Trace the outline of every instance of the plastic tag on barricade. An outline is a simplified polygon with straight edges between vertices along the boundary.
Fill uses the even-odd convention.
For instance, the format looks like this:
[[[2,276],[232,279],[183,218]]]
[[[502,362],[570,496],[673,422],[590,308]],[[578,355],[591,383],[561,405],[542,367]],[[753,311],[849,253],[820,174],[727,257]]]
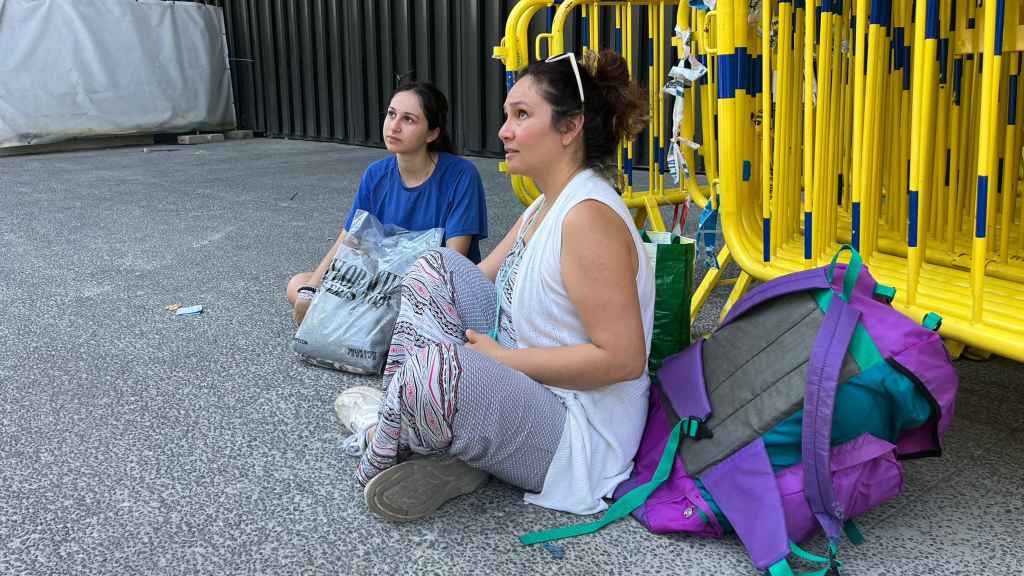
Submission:
[[[713,208],[712,204],[709,200],[700,216],[698,226],[697,237],[698,247],[704,255],[704,262],[705,268],[719,268],[717,260],[716,248],[718,228],[718,214],[717,210]]]
[[[698,150],[700,145],[687,139],[680,137],[672,139],[667,151],[668,165],[669,172],[673,179],[675,184],[679,184],[680,180],[680,172],[684,178],[689,178],[691,175],[688,165],[681,151],[680,144],[694,150]]]
[[[681,80],[672,79],[663,87],[663,91],[667,94],[674,97],[679,98],[683,97],[685,85]]]
[[[671,78],[688,82],[694,84],[707,74],[707,68],[692,54],[683,59],[669,70],[668,75]]]
[[[688,29],[682,29],[677,26],[674,29],[675,36],[679,39],[681,48],[681,59],[686,59],[691,55],[690,40],[692,35],[692,31]]]

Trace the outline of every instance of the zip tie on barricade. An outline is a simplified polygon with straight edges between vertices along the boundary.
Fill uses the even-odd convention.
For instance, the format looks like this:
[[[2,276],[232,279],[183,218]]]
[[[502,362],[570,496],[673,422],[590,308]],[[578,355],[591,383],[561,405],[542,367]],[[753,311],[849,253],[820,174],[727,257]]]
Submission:
[[[698,225],[697,236],[697,243],[698,247],[704,255],[704,264],[706,270],[712,268],[718,269],[717,255],[718,211],[712,207],[713,202],[709,201],[705,206],[700,216]]]

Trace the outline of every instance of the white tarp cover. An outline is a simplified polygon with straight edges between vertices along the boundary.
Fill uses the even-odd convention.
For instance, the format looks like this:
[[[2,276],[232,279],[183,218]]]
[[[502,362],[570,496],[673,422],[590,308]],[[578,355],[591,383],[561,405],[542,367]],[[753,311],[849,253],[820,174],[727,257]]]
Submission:
[[[0,0],[0,148],[53,142],[80,137],[185,131],[195,129],[228,129],[236,127],[222,10],[202,3],[147,0]]]

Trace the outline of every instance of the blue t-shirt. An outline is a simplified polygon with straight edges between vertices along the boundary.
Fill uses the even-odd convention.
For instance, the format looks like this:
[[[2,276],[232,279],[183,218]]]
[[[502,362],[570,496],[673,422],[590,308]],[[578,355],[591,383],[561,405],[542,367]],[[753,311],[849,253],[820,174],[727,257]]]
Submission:
[[[346,231],[350,227],[356,211],[362,209],[372,214],[384,224],[393,224],[412,231],[440,228],[444,230],[443,244],[450,238],[462,236],[473,236],[468,256],[474,262],[480,262],[479,240],[487,237],[487,216],[484,190],[481,178],[474,165],[461,157],[442,152],[430,177],[422,184],[412,188],[406,187],[402,181],[395,156],[391,156],[373,163],[364,171],[356,197],[345,223]]]

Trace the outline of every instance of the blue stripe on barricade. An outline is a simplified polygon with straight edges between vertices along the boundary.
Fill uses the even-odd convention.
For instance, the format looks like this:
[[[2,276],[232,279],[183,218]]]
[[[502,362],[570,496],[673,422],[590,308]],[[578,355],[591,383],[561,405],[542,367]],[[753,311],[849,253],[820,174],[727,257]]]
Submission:
[[[975,237],[980,238],[985,238],[987,230],[988,176],[979,175],[977,180],[976,217]]]
[[[1017,113],[1017,97],[1019,78],[1019,74],[1010,75],[1008,90],[1008,114],[1007,119],[1009,125],[1016,125]]]
[[[945,162],[944,185],[949,187],[950,181],[951,155],[951,149],[947,147],[946,149]]]
[[[859,250],[860,246],[861,216],[861,207],[860,202],[852,202],[852,230],[851,243],[854,249]]]
[[[813,233],[812,226],[813,216],[811,212],[804,211],[804,255],[805,259],[811,259],[812,255],[812,237]]]
[[[903,46],[904,54],[904,68],[903,85],[902,87],[904,91],[909,91],[911,87],[911,76],[912,68],[911,51],[909,46]]]
[[[654,135],[654,165],[657,169],[658,172],[663,174],[667,171],[665,167],[665,150],[662,149],[662,139]]]
[[[736,88],[738,81],[735,77],[737,73],[738,66],[736,62],[737,54],[726,54],[717,56],[718,68],[718,76],[717,93],[719,99],[730,99],[734,97]]]
[[[994,54],[997,56],[1001,55],[1003,51],[1003,35],[1005,12],[1005,0],[996,0],[996,6],[995,35]]]
[[[926,39],[939,39],[939,4],[938,0],[927,0],[925,34]]]
[[[902,27],[894,27],[892,34],[892,39],[893,61],[895,70],[902,70],[904,66],[904,61],[903,44],[905,29]]]
[[[750,79],[751,95],[755,96],[761,93],[763,88],[762,77],[762,57],[759,55],[751,60]]]
[[[883,8],[884,0],[872,0],[871,2],[869,16],[869,25],[871,24],[884,25],[884,10]]]
[[[999,161],[997,177],[997,186],[996,190],[998,194],[1001,192],[1003,188],[1004,160],[1004,158],[1000,158]]]
[[[918,243],[918,227],[919,213],[918,215],[919,198],[918,191],[910,190],[908,202],[908,214],[909,218],[908,233],[908,247],[917,247]]]
[[[939,47],[937,55],[939,66],[939,79],[940,85],[944,85],[947,83],[948,75],[948,55],[950,42],[948,38],[943,38],[939,40]]]
[[[815,8],[815,22],[817,23],[815,27],[815,46],[820,45],[820,32],[822,27],[821,24],[821,16],[823,12],[822,6],[820,5]]]

